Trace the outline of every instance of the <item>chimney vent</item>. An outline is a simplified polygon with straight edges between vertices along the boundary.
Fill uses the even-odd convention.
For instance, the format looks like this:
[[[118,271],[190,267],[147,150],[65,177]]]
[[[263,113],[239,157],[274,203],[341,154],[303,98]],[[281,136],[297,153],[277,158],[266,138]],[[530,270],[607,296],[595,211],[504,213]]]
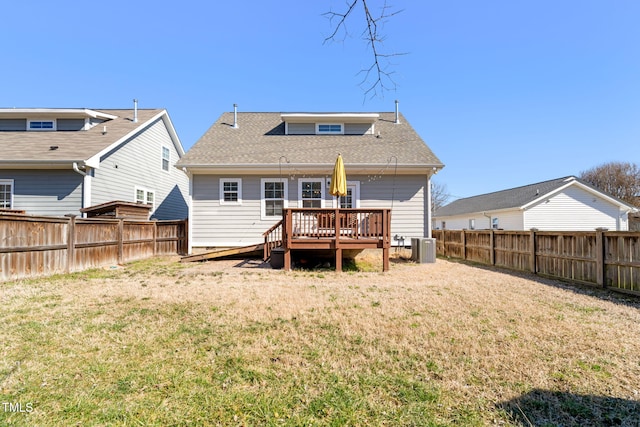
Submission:
[[[395,100],[395,124],[400,124],[399,115],[399,101],[397,100]]]
[[[138,101],[137,99],[133,99],[134,105],[134,113],[133,122],[136,123],[138,122]]]
[[[238,105],[234,103],[233,105],[234,109],[234,119],[233,126],[231,126],[235,129],[238,128],[237,113],[237,109]]]

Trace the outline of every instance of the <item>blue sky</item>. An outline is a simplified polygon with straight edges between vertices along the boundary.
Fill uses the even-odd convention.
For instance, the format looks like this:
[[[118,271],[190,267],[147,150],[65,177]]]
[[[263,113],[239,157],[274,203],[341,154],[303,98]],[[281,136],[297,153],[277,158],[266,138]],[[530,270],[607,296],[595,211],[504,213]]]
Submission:
[[[3,23],[0,30],[4,56],[0,70],[0,107],[132,108],[132,98],[138,98],[140,108],[167,108],[185,149],[190,148],[223,111],[231,111],[235,102],[242,111],[392,111],[398,98],[401,111],[446,166],[435,178],[455,199],[574,174],[610,160],[640,162],[640,8],[638,0],[473,0],[430,1],[386,0],[394,10],[404,10],[384,24],[385,52],[408,53],[394,58],[389,68],[398,87],[371,100],[363,94],[358,71],[371,65],[371,55],[360,36],[364,28],[360,13],[351,19],[344,42],[322,43],[332,29],[323,12],[343,9],[345,0],[203,1],[158,2],[113,0],[106,3],[33,0],[3,4]],[[379,10],[384,0],[368,0],[373,11]]]

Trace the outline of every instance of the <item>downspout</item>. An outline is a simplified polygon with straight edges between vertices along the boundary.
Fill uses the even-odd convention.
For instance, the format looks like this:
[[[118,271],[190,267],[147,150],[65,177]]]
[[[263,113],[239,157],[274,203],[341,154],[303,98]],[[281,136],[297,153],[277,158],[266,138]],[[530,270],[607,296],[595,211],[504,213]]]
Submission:
[[[433,229],[432,220],[432,214],[433,216],[432,208],[433,204],[432,201],[432,192],[431,185],[432,187],[431,178],[435,173],[427,175],[427,184],[426,188],[427,194],[427,216],[426,220],[427,226],[427,232],[425,237],[432,238],[432,227]]]
[[[91,190],[92,176],[91,169],[87,166],[85,166],[87,170],[86,172],[79,169],[77,162],[73,162],[72,166],[74,171],[79,174],[83,176],[83,182],[82,199],[81,208],[85,208],[91,206]],[[82,217],[86,217],[86,213],[82,213]]]
[[[488,229],[492,229],[492,217],[490,215],[486,215],[486,213],[485,212],[481,212],[483,213],[481,214],[489,219],[489,224]]]

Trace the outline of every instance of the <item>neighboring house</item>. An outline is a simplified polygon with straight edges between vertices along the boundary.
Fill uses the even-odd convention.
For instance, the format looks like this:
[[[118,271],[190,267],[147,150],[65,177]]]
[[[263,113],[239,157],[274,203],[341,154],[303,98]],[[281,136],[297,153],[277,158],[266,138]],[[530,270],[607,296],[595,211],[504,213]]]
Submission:
[[[256,244],[263,241],[263,233],[282,218],[282,208],[392,208],[391,231],[395,245],[410,245],[412,237],[430,237],[430,177],[444,166],[398,111],[388,113],[283,113],[273,112],[251,113],[224,113],[176,165],[186,168],[190,177],[190,247],[229,247]],[[338,154],[343,156],[348,182],[348,195],[338,200],[329,194],[330,177]]]
[[[0,208],[22,210],[28,214],[58,216],[69,214],[81,215],[80,209],[116,200],[152,204],[151,218],[160,219],[180,219],[188,217],[188,176],[173,166],[184,152],[166,109],[125,109],[124,110],[102,109],[98,110],[53,108],[0,109],[0,143],[3,149],[0,155]]]
[[[583,231],[606,228],[612,231],[628,231],[628,216],[635,208],[573,176],[569,176],[516,188],[460,199],[438,209],[433,216],[433,224],[435,229],[481,229],[528,230],[534,228],[544,231]]]

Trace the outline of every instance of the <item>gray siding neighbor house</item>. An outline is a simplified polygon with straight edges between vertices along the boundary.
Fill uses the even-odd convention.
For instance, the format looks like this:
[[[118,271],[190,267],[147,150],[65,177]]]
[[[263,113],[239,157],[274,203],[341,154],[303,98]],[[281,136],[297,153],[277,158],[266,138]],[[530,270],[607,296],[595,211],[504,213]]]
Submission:
[[[116,200],[152,204],[151,219],[182,219],[188,216],[188,178],[184,171],[175,168],[175,164],[185,153],[166,110],[162,109],[99,109],[33,108],[17,109],[0,108],[0,143],[3,149],[0,155],[0,209],[20,210],[33,215],[61,216],[68,214],[81,215],[80,209]]]
[[[190,248],[247,246],[263,242],[263,233],[282,219],[283,208],[391,208],[391,231],[394,245],[411,245],[411,237],[430,237],[430,178],[444,166],[401,114],[396,111],[379,113],[317,113],[235,112],[223,113],[176,165],[187,169],[190,179]],[[329,193],[330,180],[336,159],[339,154],[343,157],[347,178],[347,195],[337,199]]]
[[[573,175],[561,178],[476,196],[460,199],[438,209],[434,214],[434,229],[482,229],[529,230],[533,228],[543,231],[587,231],[599,228],[606,228],[612,231],[628,231],[628,215],[637,209],[616,198],[603,192]]]

